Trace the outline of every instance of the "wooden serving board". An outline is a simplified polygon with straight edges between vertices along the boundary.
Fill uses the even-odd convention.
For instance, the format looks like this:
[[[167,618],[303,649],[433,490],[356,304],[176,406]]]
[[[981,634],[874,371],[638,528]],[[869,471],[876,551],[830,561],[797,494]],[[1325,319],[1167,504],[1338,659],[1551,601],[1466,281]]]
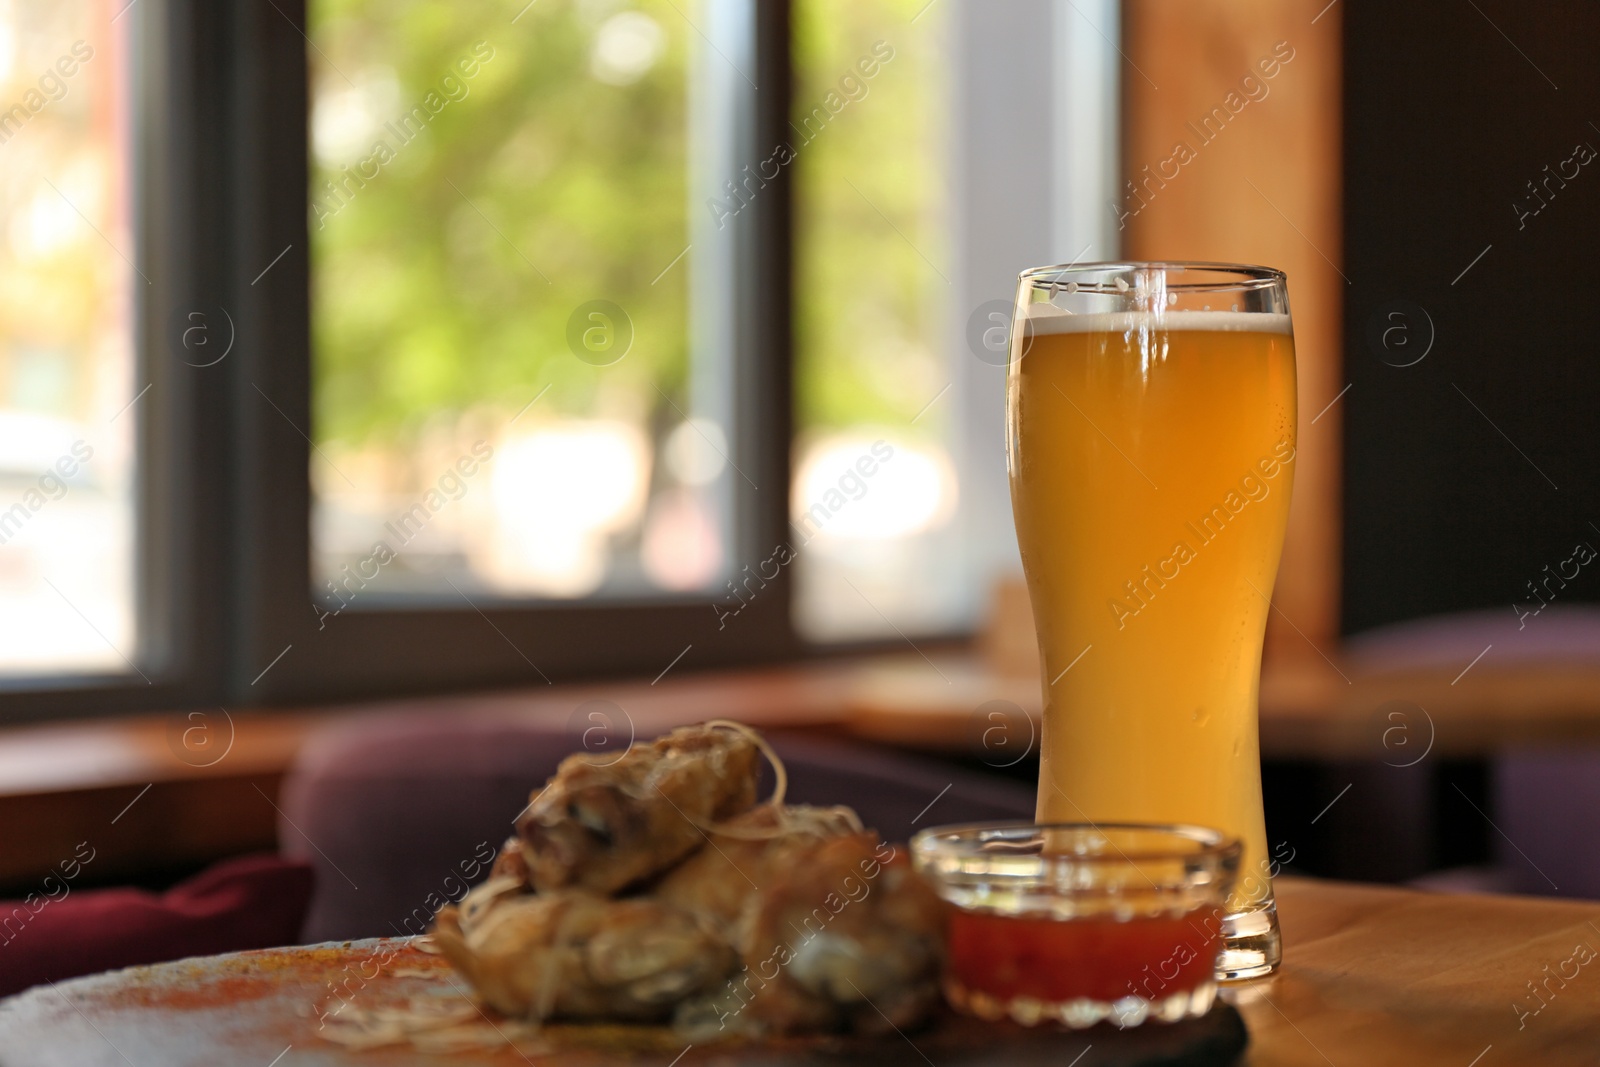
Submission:
[[[393,1065],[527,1064],[548,1067],[700,1067],[740,1064],[785,1067],[807,1064],[871,1065],[928,1063],[943,1067],[1003,1064],[1007,1067],[1110,1067],[1233,1063],[1248,1039],[1235,1009],[1222,1003],[1202,1020],[1119,1031],[1104,1025],[1085,1031],[989,1024],[949,1014],[917,1032],[880,1038],[818,1037],[692,1045],[666,1027],[618,1025],[552,1025],[519,1048],[506,1045],[426,1054],[406,1045],[356,1050],[329,1042],[320,1031],[323,1019],[344,1002],[351,1014],[408,1003],[465,1004],[466,986],[445,962],[399,939],[378,939],[205,957],[119,971],[43,986],[0,1002],[0,1063],[7,1067],[195,1067],[225,1064],[252,1067],[386,1067]],[[476,1011],[471,1025],[486,1033],[511,1023]]]

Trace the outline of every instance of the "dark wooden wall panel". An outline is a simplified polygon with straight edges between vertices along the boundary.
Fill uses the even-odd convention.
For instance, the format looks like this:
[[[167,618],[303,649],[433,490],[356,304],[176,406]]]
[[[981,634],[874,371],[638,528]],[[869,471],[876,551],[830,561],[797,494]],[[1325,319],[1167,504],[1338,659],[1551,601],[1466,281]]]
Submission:
[[[1600,148],[1600,5],[1567,1],[1528,5],[1499,0],[1438,4],[1345,0],[1345,268],[1351,279],[1345,314],[1345,511],[1343,624],[1346,632],[1425,615],[1474,608],[1502,608],[1514,629],[1513,605],[1545,568],[1568,559],[1579,540],[1600,547],[1600,309],[1593,264],[1600,232],[1600,156],[1585,164],[1574,159]],[[1559,592],[1558,604],[1600,600],[1599,562],[1583,569]],[[1410,350],[1399,347],[1381,343],[1384,323],[1408,327]],[[1542,209],[1527,186],[1563,169],[1569,177],[1552,179]],[[1431,319],[1432,349],[1415,365],[1399,366],[1422,352]]]

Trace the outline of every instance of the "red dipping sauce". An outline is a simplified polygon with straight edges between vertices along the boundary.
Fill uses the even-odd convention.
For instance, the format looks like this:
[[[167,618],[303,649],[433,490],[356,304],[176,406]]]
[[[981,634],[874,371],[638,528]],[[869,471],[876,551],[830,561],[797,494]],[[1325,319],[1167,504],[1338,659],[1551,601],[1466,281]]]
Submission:
[[[948,976],[969,992],[986,994],[1003,1002],[1022,997],[1056,1003],[1085,999],[1109,1003],[1131,995],[1154,1001],[1211,983],[1221,942],[1222,908],[1208,905],[1180,917],[1161,915],[1118,921],[1107,915],[1070,919],[1004,915],[953,908],[950,918]]]
[[[1121,1028],[1196,1018],[1210,1011],[1216,998],[1218,964],[1226,949],[1225,915],[1241,852],[1239,840],[1215,829],[1183,825],[993,823],[929,829],[910,843],[917,872],[950,904],[947,961],[943,982],[945,997],[957,1010],[987,1020],[1009,1019],[1026,1026],[1060,1024],[1079,1030],[1105,1022]]]

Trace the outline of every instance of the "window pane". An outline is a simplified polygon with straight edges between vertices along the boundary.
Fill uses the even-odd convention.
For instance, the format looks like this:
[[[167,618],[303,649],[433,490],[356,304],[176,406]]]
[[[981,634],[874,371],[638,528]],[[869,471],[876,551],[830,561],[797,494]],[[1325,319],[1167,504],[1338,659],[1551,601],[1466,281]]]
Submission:
[[[313,80],[311,208],[314,366],[314,585],[327,607],[362,606],[396,594],[450,599],[482,593],[542,597],[620,596],[707,589],[721,578],[728,537],[728,427],[715,411],[695,404],[711,356],[690,358],[690,75],[701,48],[698,5],[677,0],[544,0],[530,5],[412,0],[314,0],[310,5]]]
[[[137,654],[133,594],[135,427],[140,415],[131,328],[135,272],[129,157],[126,31],[133,18],[117,18],[121,4],[64,0],[0,0],[0,325],[0,673],[25,674],[71,670],[128,670]]]
[[[798,546],[796,622],[808,637],[823,640],[945,629],[962,623],[965,611],[954,516],[959,489],[949,444],[949,400],[944,337],[952,298],[944,132],[949,126],[944,4],[915,0],[799,0],[794,9],[797,261],[795,285],[798,415],[791,508]]]

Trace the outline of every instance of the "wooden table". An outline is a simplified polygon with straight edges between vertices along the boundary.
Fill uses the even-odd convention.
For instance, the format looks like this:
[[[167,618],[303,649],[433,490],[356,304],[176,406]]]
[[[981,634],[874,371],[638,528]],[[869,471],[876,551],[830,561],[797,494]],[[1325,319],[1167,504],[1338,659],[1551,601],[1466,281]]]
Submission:
[[[1242,1062],[1252,1065],[1501,1067],[1508,1064],[1593,1065],[1600,1054],[1600,906],[1517,898],[1437,895],[1283,878],[1278,886],[1286,948],[1284,968],[1271,979],[1235,986],[1228,994],[1248,1021],[1252,1042]],[[267,1064],[292,1044],[280,1067],[314,1063],[344,1067],[420,1061],[415,1054],[345,1052],[315,1037],[316,996],[325,992],[322,974],[342,976],[340,954],[363,953],[334,947],[302,951],[287,966],[272,961],[218,982],[183,982],[183,964],[42,988],[0,1004],[0,1058],[10,1067],[42,1067],[65,1063],[112,1067],[160,1063],[164,1067],[204,1063]],[[441,1067],[471,1062],[522,1063],[505,1049],[502,1054],[426,1057]],[[392,969],[394,981],[419,982],[417,963],[440,967],[439,961],[411,957]],[[666,1052],[648,1062],[665,1065],[679,1049],[665,1033],[656,1040]],[[1549,983],[1542,1009],[1527,985]],[[619,1061],[600,1054],[582,1061],[596,1067]],[[884,1061],[919,1062],[905,1048]],[[1008,1064],[1004,1046],[997,1046],[989,1063]],[[446,972],[433,974],[436,985],[451,981]]]
[[[1245,1062],[1254,1065],[1457,1067],[1500,1067],[1507,1064],[1594,1065],[1600,1057],[1600,906],[1529,898],[1449,895],[1282,878],[1277,886],[1286,957],[1281,971],[1266,981],[1242,984],[1231,994],[1252,1032],[1252,1045]],[[1551,990],[1542,1009],[1528,986],[1547,982]],[[1592,959],[1585,965],[1573,958],[1579,945]]]

